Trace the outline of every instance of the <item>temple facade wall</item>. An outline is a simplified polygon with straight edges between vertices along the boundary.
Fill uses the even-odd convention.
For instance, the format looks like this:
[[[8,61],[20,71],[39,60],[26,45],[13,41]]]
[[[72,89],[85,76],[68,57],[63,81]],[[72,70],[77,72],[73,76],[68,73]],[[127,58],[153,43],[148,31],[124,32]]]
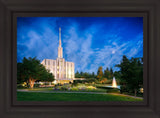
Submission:
[[[49,59],[45,59],[40,63],[43,64],[46,68],[46,69],[50,70],[50,71],[54,76],[56,80],[61,80],[65,79],[67,80],[74,79],[74,63],[72,62],[66,62],[65,59],[61,58],[57,58],[56,60]]]

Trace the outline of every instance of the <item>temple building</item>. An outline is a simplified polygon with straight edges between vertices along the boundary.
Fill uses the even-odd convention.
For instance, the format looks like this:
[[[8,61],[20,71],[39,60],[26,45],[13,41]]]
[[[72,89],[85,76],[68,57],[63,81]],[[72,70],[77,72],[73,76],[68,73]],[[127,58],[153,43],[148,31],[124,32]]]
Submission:
[[[58,58],[55,60],[49,59],[45,59],[40,63],[43,64],[46,68],[46,69],[50,70],[51,74],[52,72],[55,78],[54,84],[55,83],[61,83],[61,84],[73,82],[74,76],[74,64],[73,62],[69,62],[65,61],[65,59],[63,57],[63,50],[61,40],[61,28],[59,28],[59,41],[58,54]]]

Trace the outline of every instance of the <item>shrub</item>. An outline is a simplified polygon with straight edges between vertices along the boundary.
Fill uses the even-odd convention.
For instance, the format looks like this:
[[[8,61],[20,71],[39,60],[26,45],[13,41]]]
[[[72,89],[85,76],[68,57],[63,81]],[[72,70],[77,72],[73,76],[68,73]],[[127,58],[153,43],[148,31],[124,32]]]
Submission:
[[[103,78],[100,82],[100,83],[105,84],[107,82],[107,78]]]
[[[38,88],[40,85],[41,84],[34,84],[34,88]]]
[[[126,86],[122,85],[121,85],[120,89],[120,93],[129,93],[129,91]]]
[[[108,80],[104,83],[108,84],[112,84],[112,80]]]
[[[107,89],[106,92],[109,93],[120,93],[120,90],[116,88],[110,88],[112,89]]]
[[[64,91],[68,90],[68,88],[64,86],[63,86],[59,89]]]
[[[97,88],[93,86],[89,86],[88,85],[87,90],[95,90]]]
[[[72,87],[71,90],[73,91],[77,91],[80,90],[76,87]]]
[[[17,88],[20,89],[27,88],[27,86],[23,86],[22,84],[17,84]]]
[[[56,86],[52,89],[55,90],[60,90],[61,88],[61,86],[55,85]]]

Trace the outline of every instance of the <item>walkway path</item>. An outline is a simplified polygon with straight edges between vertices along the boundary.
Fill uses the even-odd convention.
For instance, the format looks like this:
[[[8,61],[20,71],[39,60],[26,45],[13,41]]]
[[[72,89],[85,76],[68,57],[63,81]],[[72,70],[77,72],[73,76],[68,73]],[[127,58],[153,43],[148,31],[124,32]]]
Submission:
[[[85,92],[79,91],[81,92],[71,91],[33,91],[35,90],[31,91],[33,90],[22,89],[18,89],[17,91],[22,92],[36,92],[49,93],[81,93],[94,94],[110,94],[115,95],[126,96],[134,98],[144,99],[141,97],[137,97],[129,95],[121,94],[115,93],[111,93],[97,92]]]

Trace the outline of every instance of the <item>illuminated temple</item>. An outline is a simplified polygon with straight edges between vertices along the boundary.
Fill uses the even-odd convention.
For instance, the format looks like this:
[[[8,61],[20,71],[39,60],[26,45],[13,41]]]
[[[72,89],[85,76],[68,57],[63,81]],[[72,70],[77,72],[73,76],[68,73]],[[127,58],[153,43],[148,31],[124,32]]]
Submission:
[[[59,28],[59,41],[58,54],[58,58],[55,60],[49,59],[45,59],[40,63],[44,65],[46,69],[50,70],[51,74],[52,72],[55,78],[54,84],[55,83],[61,83],[61,84],[73,82],[74,76],[74,64],[73,62],[69,62],[65,61],[65,59],[63,57],[63,50],[61,40],[61,28]]]

